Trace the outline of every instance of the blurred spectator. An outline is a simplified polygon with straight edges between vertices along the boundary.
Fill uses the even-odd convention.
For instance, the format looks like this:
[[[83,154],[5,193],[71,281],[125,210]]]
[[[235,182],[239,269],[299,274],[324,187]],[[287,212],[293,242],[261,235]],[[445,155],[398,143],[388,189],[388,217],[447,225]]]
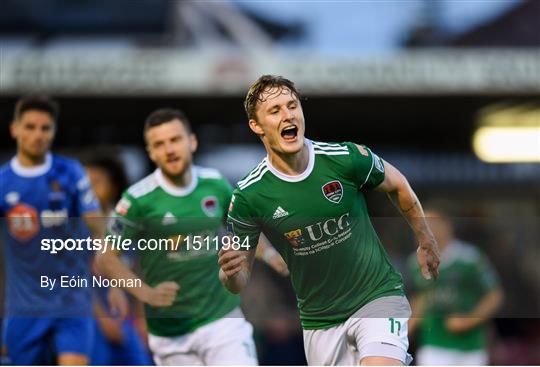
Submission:
[[[108,307],[107,292],[105,288],[96,288],[94,303],[95,327],[95,338],[91,361],[91,365],[151,365],[152,361],[143,340],[143,336],[146,332],[143,320],[142,307],[140,303],[132,300],[128,314],[128,318],[123,320],[114,311]],[[104,217],[111,215],[115,205],[128,183],[122,164],[111,156],[103,155],[98,155],[85,160],[85,167],[93,189],[102,209],[102,213]],[[131,261],[127,257],[125,261]],[[117,297],[124,296],[116,294]]]
[[[502,304],[503,296],[496,273],[485,256],[476,248],[455,238],[452,222],[442,209],[427,209],[425,213],[442,252],[439,279],[435,282],[425,282],[416,266],[416,254],[410,255],[409,262],[413,285],[416,290],[412,299],[413,318],[409,320],[410,335],[419,330],[417,360],[418,365],[488,365],[487,340],[487,323],[496,313]]]

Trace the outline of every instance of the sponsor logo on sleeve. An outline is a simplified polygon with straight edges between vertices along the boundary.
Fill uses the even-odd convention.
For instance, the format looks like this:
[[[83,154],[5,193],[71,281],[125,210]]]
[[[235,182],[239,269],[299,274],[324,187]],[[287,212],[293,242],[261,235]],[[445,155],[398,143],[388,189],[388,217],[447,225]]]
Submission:
[[[229,213],[232,212],[234,206],[235,196],[236,195],[232,195],[229,206],[228,211]]]
[[[377,170],[384,173],[384,165],[382,159],[377,156],[377,155],[373,153],[372,155],[374,160],[374,165]]]
[[[90,182],[87,176],[83,176],[77,183],[77,189],[80,191],[90,188]]]
[[[369,155],[367,151],[364,146],[359,145],[358,148],[359,152],[364,156],[368,156]]]
[[[123,216],[127,215],[128,212],[130,207],[131,207],[131,203],[128,199],[124,198],[122,198],[117,204],[115,208],[115,211],[119,214]]]

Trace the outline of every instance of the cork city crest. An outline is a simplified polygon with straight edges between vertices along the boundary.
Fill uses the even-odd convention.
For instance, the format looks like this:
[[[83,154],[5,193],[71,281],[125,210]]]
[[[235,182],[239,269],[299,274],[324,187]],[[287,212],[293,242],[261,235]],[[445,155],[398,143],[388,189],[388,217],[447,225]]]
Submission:
[[[217,216],[219,207],[218,206],[218,201],[217,197],[213,196],[206,196],[201,202],[201,207],[207,216],[212,217],[213,217]]]
[[[343,194],[343,187],[340,181],[335,180],[327,183],[322,186],[322,191],[324,196],[330,201],[337,204],[341,201]]]

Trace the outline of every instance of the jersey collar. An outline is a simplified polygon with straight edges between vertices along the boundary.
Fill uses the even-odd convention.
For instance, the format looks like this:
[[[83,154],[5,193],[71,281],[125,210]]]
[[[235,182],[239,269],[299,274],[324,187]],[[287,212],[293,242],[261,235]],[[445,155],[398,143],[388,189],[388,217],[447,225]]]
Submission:
[[[183,197],[188,195],[194,191],[198,183],[198,173],[196,167],[192,166],[190,167],[192,177],[191,181],[187,186],[183,187],[174,186],[166,181],[160,168],[156,169],[155,174],[156,179],[159,185],[163,190],[169,194],[174,196]]]
[[[308,147],[308,165],[304,172],[298,175],[288,175],[283,173],[279,171],[272,165],[268,156],[267,157],[267,162],[268,168],[272,174],[284,181],[291,182],[298,182],[303,180],[308,177],[311,173],[313,169],[314,165],[315,157],[314,149],[311,140],[306,138],[305,140]]]
[[[18,175],[22,177],[35,177],[40,176],[48,172],[52,165],[52,155],[49,151],[46,155],[44,163],[36,166],[28,167],[23,166],[19,161],[16,156],[11,159],[10,165],[12,170]]]

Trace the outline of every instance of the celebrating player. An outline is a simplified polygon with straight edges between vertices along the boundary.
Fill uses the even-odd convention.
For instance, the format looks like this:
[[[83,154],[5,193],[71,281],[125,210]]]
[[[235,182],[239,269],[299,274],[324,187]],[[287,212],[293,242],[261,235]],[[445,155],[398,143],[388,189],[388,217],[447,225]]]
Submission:
[[[10,127],[12,136],[17,142],[17,154],[11,161],[0,168],[0,216],[7,218],[1,231],[5,233],[7,289],[6,310],[7,316],[4,327],[5,344],[11,361],[15,364],[53,364],[52,356],[56,356],[56,363],[63,365],[87,365],[92,339],[91,298],[91,288],[63,288],[58,285],[61,276],[78,279],[89,277],[89,252],[63,250],[56,254],[40,251],[40,241],[44,238],[58,238],[65,239],[83,233],[82,224],[72,219],[82,216],[95,237],[102,237],[101,227],[97,218],[99,206],[92,193],[89,182],[78,162],[49,153],[49,149],[55,135],[58,112],[58,104],[46,97],[31,96],[22,98],[16,104],[13,122]],[[47,279],[47,286],[43,286],[43,278]],[[55,280],[56,285],[48,280]]]
[[[260,77],[251,87],[244,102],[251,130],[260,137],[268,156],[239,183],[233,194],[228,217],[229,228],[242,244],[247,237],[251,246],[255,246],[262,231],[283,257],[291,272],[291,278],[298,302],[308,364],[320,365],[352,364],[385,365],[409,363],[407,321],[410,315],[409,303],[405,297],[401,276],[390,263],[370,221],[362,191],[373,189],[387,193],[411,225],[418,240],[418,261],[425,278],[436,277],[439,260],[437,245],[424,219],[421,205],[406,179],[396,168],[381,159],[367,147],[350,143],[335,144],[311,141],[304,137],[305,125],[299,94],[292,82],[282,77],[267,75]],[[229,290],[237,294],[247,285],[255,251],[238,251],[228,246],[219,252],[220,278]]]
[[[415,317],[410,319],[409,326],[412,334],[417,329],[419,333],[417,361],[419,365],[487,365],[489,361],[487,350],[487,323],[502,305],[503,293],[499,285],[496,273],[486,257],[476,248],[455,238],[451,219],[439,208],[429,208],[425,213],[441,250],[440,280],[434,285],[423,282],[414,265],[414,257],[409,260],[413,282],[417,289],[411,301]]]
[[[186,117],[181,111],[170,109],[161,109],[152,113],[145,122],[144,136],[150,158],[159,167],[153,173],[131,187],[124,194],[115,209],[115,218],[110,227],[112,233],[126,237],[152,239],[182,238],[179,248],[139,251],[145,282],[142,287],[126,289],[140,300],[146,303],[149,343],[157,364],[164,365],[229,365],[255,365],[257,361],[252,334],[252,327],[245,319],[239,307],[239,297],[231,294],[223,288],[218,278],[217,253],[216,241],[221,241],[218,232],[223,225],[232,190],[229,184],[216,170],[194,166],[192,162],[192,155],[197,147],[197,140]],[[136,278],[135,274],[118,260],[116,253],[110,251],[98,256],[98,263],[101,273],[119,279]],[[274,261],[276,256],[266,256]]]

